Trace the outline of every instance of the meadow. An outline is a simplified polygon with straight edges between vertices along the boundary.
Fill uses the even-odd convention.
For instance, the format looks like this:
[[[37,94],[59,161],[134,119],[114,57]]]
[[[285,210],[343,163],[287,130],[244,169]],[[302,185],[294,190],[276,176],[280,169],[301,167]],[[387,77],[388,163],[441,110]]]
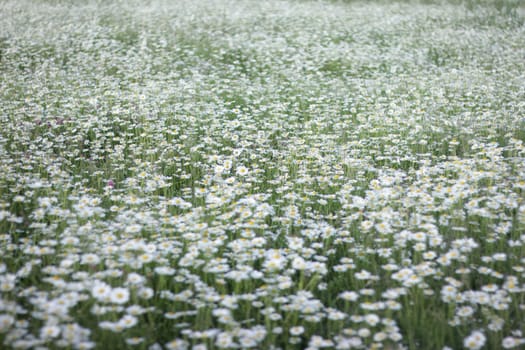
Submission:
[[[245,349],[277,350],[364,349],[523,349],[525,345],[525,5],[519,1],[483,0],[447,1],[165,0],[0,0],[0,349],[194,350]]]

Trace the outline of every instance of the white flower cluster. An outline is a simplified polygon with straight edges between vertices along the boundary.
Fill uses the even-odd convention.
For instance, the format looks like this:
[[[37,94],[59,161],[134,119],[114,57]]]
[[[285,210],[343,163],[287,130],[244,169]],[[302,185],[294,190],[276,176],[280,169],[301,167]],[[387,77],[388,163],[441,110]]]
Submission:
[[[0,8],[0,349],[317,349],[518,349],[524,347],[525,273],[525,9],[516,1],[403,1],[189,0],[69,1],[2,0]]]

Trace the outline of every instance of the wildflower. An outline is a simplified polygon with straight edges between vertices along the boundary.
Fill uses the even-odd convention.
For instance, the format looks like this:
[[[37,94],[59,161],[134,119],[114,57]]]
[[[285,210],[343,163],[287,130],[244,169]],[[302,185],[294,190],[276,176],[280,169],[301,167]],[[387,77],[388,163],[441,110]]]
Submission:
[[[226,332],[221,332],[223,333],[219,333],[216,339],[215,344],[218,348],[230,348],[235,346],[236,344],[234,343],[232,335]]]
[[[138,319],[134,316],[130,315],[126,315],[118,321],[119,325],[123,327],[124,328],[131,328],[137,324],[138,323]]]
[[[126,233],[135,234],[139,233],[142,229],[142,226],[138,224],[132,224],[127,226],[126,225],[125,231]]]
[[[127,345],[138,345],[144,342],[144,338],[142,337],[131,337],[133,338],[128,338],[125,340]]]
[[[380,322],[380,318],[375,314],[366,314],[364,318],[365,322],[372,326],[372,327],[376,325]]]
[[[167,266],[158,266],[154,268],[155,273],[159,275],[171,275],[175,274],[175,269],[172,268]]]
[[[0,275],[0,292],[8,292],[14,289],[15,287],[16,276],[11,274],[6,274],[8,275]]]
[[[95,265],[99,263],[100,262],[100,258],[98,255],[91,253],[87,254],[82,255],[82,257],[80,263],[83,264]]]
[[[355,272],[355,277],[360,280],[365,280],[372,279],[376,276],[373,275],[369,272],[365,270],[361,270],[360,272],[356,273]]]
[[[371,331],[367,328],[360,328],[357,333],[359,337],[364,338],[366,338],[370,336],[371,335]]]
[[[387,340],[388,334],[384,332],[383,332],[379,332],[375,334],[374,334],[373,338],[374,342],[383,342],[386,338]]]
[[[370,220],[366,220],[362,222],[361,223],[360,228],[365,232],[371,231],[369,230],[374,226],[374,222]]]
[[[169,350],[184,350],[188,349],[189,345],[190,344],[186,341],[182,339],[175,339],[170,342],[166,344],[165,343],[165,348]]]
[[[307,266],[307,265],[305,261],[302,257],[295,257],[292,261],[292,268],[294,268],[296,270],[305,270]]]
[[[502,330],[505,322],[504,319],[496,316],[492,316],[491,320],[487,327],[489,330],[494,331],[496,332]]]
[[[523,339],[518,339],[514,337],[510,336],[509,337],[505,337],[502,341],[502,347],[505,349],[510,349],[514,348],[523,344],[525,344],[525,340]]]
[[[471,307],[469,306],[463,306],[457,310],[457,315],[461,317],[469,317],[469,316],[473,315],[474,311],[475,310]]]
[[[55,325],[49,325],[42,327],[40,331],[40,335],[41,339],[47,340],[49,339],[58,337],[60,333],[60,327],[59,327]]]
[[[0,314],[0,333],[6,332],[14,323],[15,321],[14,317],[8,314]]]
[[[117,304],[122,304],[126,303],[129,299],[130,295],[129,294],[129,290],[125,288],[117,287],[112,290],[109,296],[110,302]]]
[[[359,294],[355,292],[351,291],[346,291],[339,294],[339,298],[340,298],[346,301],[355,301],[359,298]]]
[[[245,166],[242,166],[238,167],[236,172],[239,176],[243,176],[243,177],[247,175],[248,175],[249,171]]]
[[[290,335],[294,336],[298,336],[304,333],[304,327],[300,326],[293,326],[295,327],[291,327],[289,330]]]
[[[153,297],[154,293],[153,289],[152,289],[148,287],[141,287],[137,292],[137,296],[140,298],[147,300]]]
[[[267,258],[265,262],[264,263],[264,267],[268,270],[272,271],[277,270],[281,270],[286,262],[286,261],[285,257],[278,251],[274,250],[267,253]]]
[[[75,344],[75,349],[78,350],[88,350],[92,349],[97,345],[93,342],[89,341],[81,341]]]
[[[469,336],[464,339],[464,346],[469,349],[476,350],[481,349],[484,345],[486,341],[486,337],[485,336],[482,332],[478,331],[473,331]]]
[[[143,276],[137,273],[136,273],[133,272],[128,274],[126,281],[127,284],[136,286],[141,284],[144,283],[145,279]]]
[[[108,284],[98,281],[100,282],[96,282],[91,290],[91,292],[93,296],[94,297],[100,301],[106,301],[109,297],[111,292],[111,288]]]
[[[316,349],[320,348],[329,347],[333,346],[333,342],[331,340],[327,339],[323,339],[322,337],[313,335],[315,336],[313,336],[311,337],[309,343],[309,348]]]

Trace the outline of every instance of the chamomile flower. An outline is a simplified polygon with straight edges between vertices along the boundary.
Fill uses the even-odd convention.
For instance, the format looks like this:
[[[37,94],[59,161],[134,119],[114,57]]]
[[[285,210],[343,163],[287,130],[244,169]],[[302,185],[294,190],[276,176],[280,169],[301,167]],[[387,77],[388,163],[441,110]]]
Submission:
[[[108,301],[112,290],[110,286],[103,282],[99,281],[94,284],[94,285],[91,290],[91,292],[94,298],[98,299],[100,301]]]
[[[120,287],[115,287],[117,288],[112,289],[109,295],[109,300],[111,303],[118,304],[124,304],[128,302],[130,297],[129,289]]]
[[[40,335],[41,339],[47,340],[58,337],[61,331],[59,326],[55,325],[46,325],[40,329]]]
[[[469,349],[476,350],[480,349],[485,345],[486,339],[485,335],[480,331],[473,331],[470,335],[465,338],[463,342],[465,348]]]

